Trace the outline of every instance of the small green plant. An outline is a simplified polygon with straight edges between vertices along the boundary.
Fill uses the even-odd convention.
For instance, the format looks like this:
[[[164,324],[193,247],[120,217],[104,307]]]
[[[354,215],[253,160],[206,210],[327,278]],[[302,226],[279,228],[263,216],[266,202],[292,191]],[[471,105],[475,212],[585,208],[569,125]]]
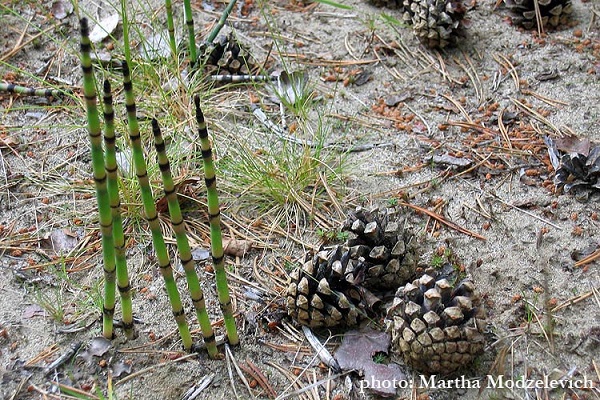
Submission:
[[[65,299],[61,288],[57,287],[50,291],[44,288],[36,288],[34,291],[33,296],[37,304],[45,310],[53,320],[61,324],[64,323],[65,312],[64,305]]]
[[[379,364],[388,364],[389,362],[389,357],[387,353],[383,352],[378,352],[374,354],[372,358],[374,363]]]

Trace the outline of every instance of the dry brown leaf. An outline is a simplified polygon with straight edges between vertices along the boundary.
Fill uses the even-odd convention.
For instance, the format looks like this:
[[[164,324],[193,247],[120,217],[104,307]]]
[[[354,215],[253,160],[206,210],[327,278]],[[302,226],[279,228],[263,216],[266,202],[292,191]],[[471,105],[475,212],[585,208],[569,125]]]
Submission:
[[[223,240],[224,253],[230,256],[237,257],[242,257],[252,248],[252,244],[249,240],[228,239]]]

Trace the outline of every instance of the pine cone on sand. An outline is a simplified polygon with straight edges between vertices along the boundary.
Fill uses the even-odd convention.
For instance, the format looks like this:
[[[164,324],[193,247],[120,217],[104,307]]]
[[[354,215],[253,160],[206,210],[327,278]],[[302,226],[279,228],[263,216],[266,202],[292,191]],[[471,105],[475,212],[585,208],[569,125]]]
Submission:
[[[538,4],[541,21],[541,28],[554,28],[567,23],[572,13],[572,0],[504,0],[506,6],[511,12],[511,17],[513,24],[521,26],[527,29],[534,29],[538,28],[535,3]]]
[[[465,279],[453,287],[445,278],[437,279],[427,273],[397,290],[393,304],[388,310],[386,322],[388,331],[392,334],[392,345],[402,356],[406,363],[421,373],[449,375],[468,365],[483,351],[485,340],[483,333],[485,322],[485,315],[472,280]]]
[[[414,236],[405,230],[403,224],[395,220],[395,212],[391,210],[380,211],[376,209],[368,210],[358,207],[348,218],[343,227],[351,236],[344,245],[339,245],[329,250],[320,251],[292,273],[287,292],[287,305],[288,313],[301,324],[315,328],[352,326],[371,313],[373,306],[380,300],[371,292],[380,292],[396,288],[414,277],[418,257]]]
[[[408,24],[412,25],[415,34],[423,44],[431,48],[443,48],[453,42],[456,31],[461,27],[461,24],[466,12],[462,0],[369,0],[370,3],[376,6],[383,6],[400,9],[403,13],[402,20]]]

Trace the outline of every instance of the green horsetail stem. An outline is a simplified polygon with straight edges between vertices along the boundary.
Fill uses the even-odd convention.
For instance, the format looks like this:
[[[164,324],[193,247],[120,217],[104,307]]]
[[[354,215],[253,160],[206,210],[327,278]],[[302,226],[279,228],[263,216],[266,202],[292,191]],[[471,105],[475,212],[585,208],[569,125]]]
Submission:
[[[192,300],[210,358],[216,358],[219,354],[217,349],[215,337],[207,311],[203,292],[200,285],[186,232],[185,223],[182,216],[177,196],[177,192],[173,180],[169,161],[167,156],[164,142],[159,125],[156,119],[152,119],[152,125],[157,155],[157,161],[160,169],[164,187],[164,192],[168,203],[168,207],[172,225],[175,233],[178,251],[181,263],[184,269],[188,286]]]
[[[170,260],[161,229],[147,172],[146,162],[144,158],[138,122],[136,112],[135,98],[128,64],[125,60],[122,65],[129,135],[137,178],[140,185],[141,193],[145,215],[151,230],[153,243],[157,257],[161,273],[164,279],[166,288],[173,314],[177,324],[184,348],[189,351],[192,346],[192,339],[181,300],[173,274]]]
[[[8,83],[0,83],[0,92],[5,92],[12,93],[29,96],[52,97],[59,97],[60,95],[70,93],[68,92],[63,92],[57,89],[36,89]]]
[[[82,18],[80,22],[81,36],[80,48],[81,52],[81,63],[83,74],[83,91],[85,99],[89,136],[91,147],[92,164],[98,204],[100,227],[101,225],[104,272],[105,277],[104,288],[103,321],[103,334],[106,339],[113,339],[113,320],[115,304],[115,247],[112,232],[112,219],[103,154],[100,122],[98,113],[96,92],[91,59],[91,43],[89,39],[89,28],[87,18]]]
[[[174,22],[173,18],[172,5],[172,0],[165,0],[165,6],[167,17],[167,26],[169,37],[169,43],[172,55],[174,59],[177,59],[177,52],[175,34]]]
[[[231,0],[230,2],[223,12],[218,22],[210,33],[206,38],[206,42],[211,43],[213,42],[224,25],[233,8],[237,1],[238,0]]]
[[[218,297],[221,309],[223,313],[226,331],[230,344],[235,345],[239,343],[239,339],[236,324],[233,315],[233,310],[228,287],[227,276],[224,266],[224,254],[220,222],[220,211],[218,195],[216,187],[216,180],[215,171],[212,158],[212,150],[208,136],[208,132],[203,113],[200,107],[200,100],[197,94],[194,99],[198,132],[201,143],[201,147],[205,177],[205,181],[207,188],[207,199],[210,228],[211,246]]]
[[[120,208],[120,200],[118,182],[118,167],[116,159],[115,132],[113,103],[110,82],[105,79],[103,87],[103,113],[105,122],[104,131],[105,155],[105,167],[107,178],[107,186],[110,204],[112,219],[112,230],[115,248],[116,264],[116,273],[117,285],[122,301],[122,320],[124,332],[128,339],[133,339],[135,336],[133,320],[131,288],[129,281],[125,251],[125,241],[123,229],[123,223]]]
[[[195,38],[194,27],[191,4],[190,0],[184,0],[184,11],[187,29],[188,31],[188,37],[190,57],[190,66],[194,67],[197,62],[197,51]]]

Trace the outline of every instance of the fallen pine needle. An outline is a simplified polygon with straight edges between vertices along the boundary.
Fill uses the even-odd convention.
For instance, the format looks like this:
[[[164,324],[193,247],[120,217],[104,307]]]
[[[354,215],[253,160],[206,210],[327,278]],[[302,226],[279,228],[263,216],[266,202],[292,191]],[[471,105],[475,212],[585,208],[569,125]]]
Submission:
[[[593,289],[590,291],[578,296],[576,296],[567,300],[561,304],[553,308],[551,311],[553,313],[560,310],[572,305],[576,304],[594,295],[594,291],[596,291],[600,289],[600,288],[598,289]]]
[[[408,203],[402,202],[398,202],[399,205],[408,207],[420,212],[424,213],[439,222],[449,227],[450,228],[462,233],[476,238],[482,240],[488,240],[483,236],[478,234],[478,233],[471,231],[456,224],[446,219],[439,214],[425,208],[415,205]]]
[[[590,263],[600,258],[600,249],[599,249],[595,251],[595,252],[588,256],[582,259],[575,263],[575,267],[580,267]]]

